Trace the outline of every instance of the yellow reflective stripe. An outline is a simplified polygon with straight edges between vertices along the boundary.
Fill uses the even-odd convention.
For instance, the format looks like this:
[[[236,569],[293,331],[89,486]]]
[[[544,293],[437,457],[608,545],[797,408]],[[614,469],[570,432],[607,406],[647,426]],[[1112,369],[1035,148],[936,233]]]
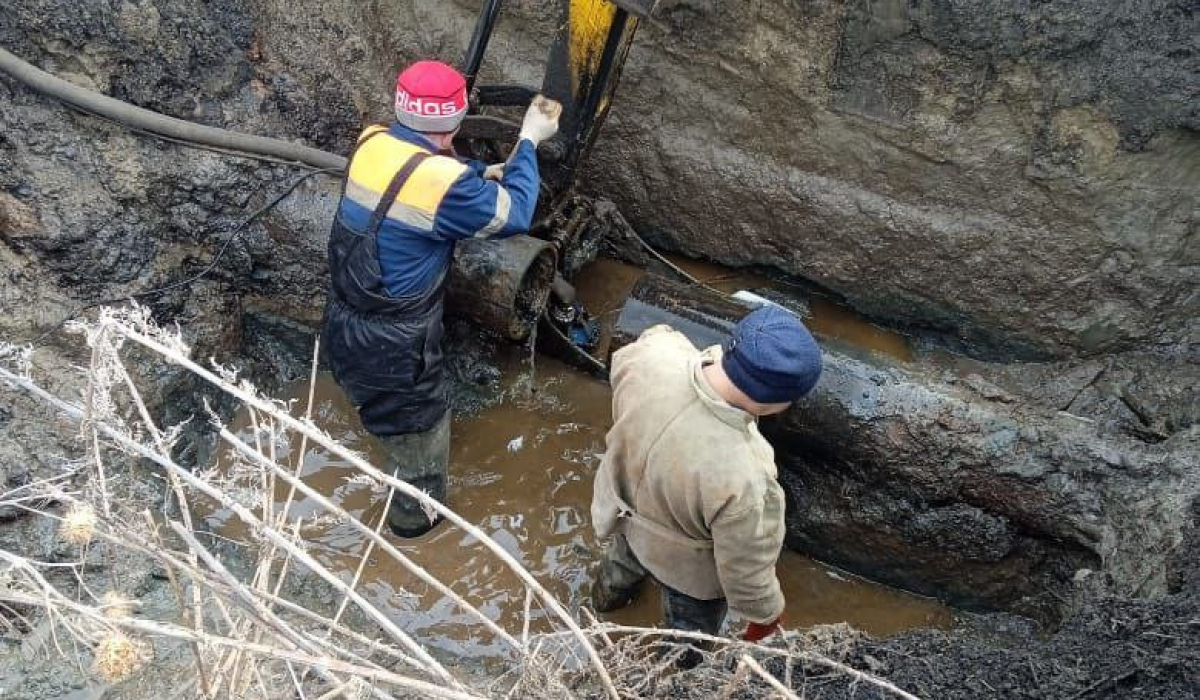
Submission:
[[[378,194],[385,192],[396,172],[411,156],[424,150],[413,144],[387,136],[379,136],[364,143],[358,150],[350,166],[349,175],[351,181]]]
[[[350,166],[347,193],[353,201],[372,210],[399,169],[412,155],[426,150],[416,145],[388,135],[370,139],[359,148]],[[467,166],[452,158],[434,155],[422,162],[397,194],[396,203],[421,214],[430,222],[446,193],[454,182],[467,170]],[[399,214],[404,210],[393,205],[397,220],[405,221],[410,218]]]
[[[435,156],[425,160],[417,169],[399,193],[396,201],[426,212],[431,216],[435,213],[446,193],[452,185],[468,168],[465,164],[447,156]]]
[[[387,214],[387,219],[400,222],[422,231],[432,231],[434,227],[434,213],[425,211],[398,201],[392,204]]]
[[[345,195],[348,199],[365,208],[372,211],[377,205],[382,193],[373,191],[358,184],[351,180],[346,183]]]
[[[376,124],[378,125],[372,125],[366,128],[360,135],[357,140],[357,143],[361,143],[369,136],[375,133],[387,130],[386,126]]]
[[[405,224],[423,231],[429,231],[433,230],[434,215],[403,203],[397,200],[392,205],[387,214],[387,218]],[[378,204],[382,193],[375,192],[352,182],[348,182],[344,196],[372,212]]]

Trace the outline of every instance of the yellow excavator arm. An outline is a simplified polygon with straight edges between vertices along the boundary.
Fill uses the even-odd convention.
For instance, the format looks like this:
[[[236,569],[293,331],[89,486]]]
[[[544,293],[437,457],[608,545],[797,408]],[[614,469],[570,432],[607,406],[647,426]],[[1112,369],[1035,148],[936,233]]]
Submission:
[[[543,178],[554,192],[559,193],[572,189],[576,172],[585,159],[604,120],[640,19],[648,16],[658,0],[560,0],[562,19],[551,46],[540,91],[563,104],[559,133],[552,147],[546,149]],[[472,93],[472,113],[463,126],[462,137],[502,140],[511,127],[501,120],[479,114],[481,109],[490,106],[524,106],[538,89],[521,86],[499,85],[477,85],[476,80],[486,52],[487,44],[500,12],[501,0],[487,0],[482,8],[464,60],[463,70]]]

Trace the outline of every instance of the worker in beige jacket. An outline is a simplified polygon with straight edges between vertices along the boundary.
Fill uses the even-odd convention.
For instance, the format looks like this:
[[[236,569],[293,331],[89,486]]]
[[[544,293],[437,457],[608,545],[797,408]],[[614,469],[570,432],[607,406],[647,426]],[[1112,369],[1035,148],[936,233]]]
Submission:
[[[666,626],[676,629],[717,634],[728,609],[749,623],[742,637],[755,642],[777,630],[785,602],[774,570],[784,537],[784,506],[772,449],[757,429],[756,418],[782,411],[811,390],[821,373],[821,353],[810,333],[795,315],[777,306],[765,306],[744,317],[725,344],[698,351],[685,336],[662,324],[644,331],[638,341],[613,354],[612,371],[614,425],[607,435],[607,448],[596,477],[591,512],[598,536],[610,538],[593,589],[592,604],[604,613],[629,603],[647,574],[662,586]]]

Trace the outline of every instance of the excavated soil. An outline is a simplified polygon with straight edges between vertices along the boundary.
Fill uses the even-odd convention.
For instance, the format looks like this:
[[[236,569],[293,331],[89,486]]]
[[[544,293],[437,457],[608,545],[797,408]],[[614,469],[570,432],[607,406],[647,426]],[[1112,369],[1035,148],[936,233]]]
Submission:
[[[921,697],[967,700],[982,697],[1011,698],[1109,698],[1152,699],[1196,697],[1200,692],[1200,509],[1193,509],[1191,523],[1170,574],[1178,587],[1171,593],[1154,601],[1100,596],[1072,614],[1052,636],[1044,637],[1020,621],[999,617],[982,617],[948,633],[930,630],[909,632],[881,641],[863,640],[855,644],[847,660],[861,668],[870,668]],[[824,696],[813,693],[810,697],[844,697],[839,694]]]

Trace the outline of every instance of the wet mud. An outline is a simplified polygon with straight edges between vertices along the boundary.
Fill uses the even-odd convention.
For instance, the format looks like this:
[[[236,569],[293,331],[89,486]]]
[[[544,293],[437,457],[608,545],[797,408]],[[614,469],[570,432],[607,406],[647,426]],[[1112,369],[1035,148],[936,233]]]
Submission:
[[[499,359],[504,374],[502,399],[497,406],[454,420],[450,474],[450,506],[488,533],[572,608],[586,603],[592,567],[600,548],[590,524],[589,509],[593,476],[604,447],[604,435],[610,423],[609,386],[551,359],[540,357],[534,377],[520,348],[506,348]],[[795,553],[785,551],[777,569],[788,600],[787,619],[795,626],[845,621],[876,636],[915,627],[949,627],[953,613],[936,602],[868,582],[824,566]],[[382,556],[370,556],[359,589],[431,647],[460,658],[486,660],[503,654],[502,643],[483,634],[449,601]],[[443,524],[423,537],[402,542],[401,550],[510,630],[520,630],[524,601],[523,590],[514,576],[455,527]],[[304,479],[368,524],[378,524],[384,504],[364,485],[348,482],[355,470],[311,445],[304,456]],[[319,374],[312,417],[319,426],[378,465],[386,463],[374,440],[363,431],[353,410],[329,374]],[[348,580],[353,577],[366,543],[361,535],[343,524],[306,529],[314,555]],[[655,625],[661,620],[656,587],[649,583],[636,603],[609,618],[625,624]],[[293,401],[293,412],[302,416],[309,386],[307,380],[289,383],[277,397]],[[209,523],[218,533],[235,538],[240,534],[226,511],[210,513]],[[292,518],[319,515],[317,504],[303,498],[291,507]],[[230,427],[247,439],[251,436],[246,415],[238,413]],[[281,505],[288,494],[281,485],[275,496]],[[280,457],[294,461],[296,452],[283,451]]]

